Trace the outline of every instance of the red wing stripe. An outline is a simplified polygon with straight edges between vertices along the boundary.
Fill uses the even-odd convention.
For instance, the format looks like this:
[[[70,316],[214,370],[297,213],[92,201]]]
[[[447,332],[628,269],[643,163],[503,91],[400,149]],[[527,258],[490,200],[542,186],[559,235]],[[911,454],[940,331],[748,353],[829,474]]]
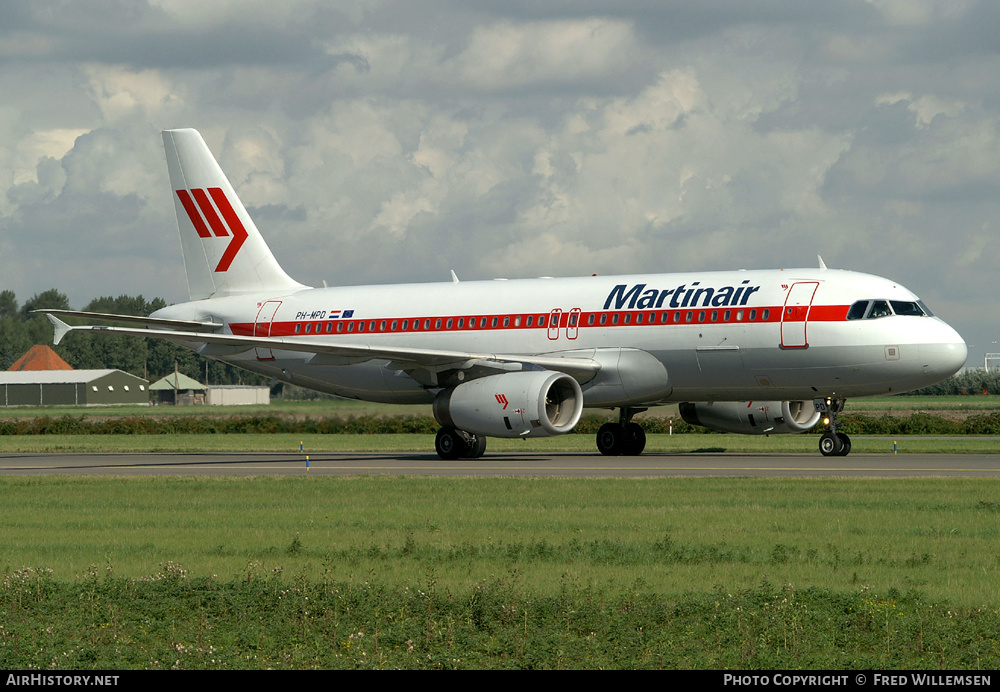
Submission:
[[[203,238],[210,238],[211,234],[200,214],[195,204],[187,190],[175,190],[199,236]]]
[[[248,237],[248,233],[221,188],[210,188],[209,192],[221,212],[233,235],[233,239],[222,256],[215,271],[220,272],[227,271],[237,254]]]
[[[204,190],[200,189],[192,189],[192,193],[206,219],[217,237],[225,237],[230,235],[216,212]]]

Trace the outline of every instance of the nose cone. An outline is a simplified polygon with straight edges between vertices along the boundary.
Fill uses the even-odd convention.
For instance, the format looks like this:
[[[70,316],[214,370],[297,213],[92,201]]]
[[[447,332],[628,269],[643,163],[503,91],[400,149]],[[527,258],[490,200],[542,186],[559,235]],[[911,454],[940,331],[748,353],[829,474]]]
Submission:
[[[924,374],[933,378],[935,382],[942,380],[953,375],[965,366],[968,354],[967,346],[959,334],[952,328],[944,322],[939,322],[936,337],[933,343],[924,343],[919,346],[920,360]]]

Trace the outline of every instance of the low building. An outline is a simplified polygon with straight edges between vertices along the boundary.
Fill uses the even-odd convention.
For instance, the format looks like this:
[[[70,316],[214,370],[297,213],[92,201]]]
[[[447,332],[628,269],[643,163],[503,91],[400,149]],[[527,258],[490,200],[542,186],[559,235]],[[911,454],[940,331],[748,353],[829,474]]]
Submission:
[[[0,371],[0,406],[89,406],[149,403],[149,384],[146,380],[118,370],[97,370]]]
[[[206,393],[207,387],[190,377],[180,373],[175,372],[151,384],[149,388],[153,394],[153,400],[155,404],[176,405],[200,405],[206,403]]]
[[[223,385],[213,385],[208,387],[206,401],[210,405],[257,405],[261,404],[268,405],[270,401],[270,389],[265,386]]]

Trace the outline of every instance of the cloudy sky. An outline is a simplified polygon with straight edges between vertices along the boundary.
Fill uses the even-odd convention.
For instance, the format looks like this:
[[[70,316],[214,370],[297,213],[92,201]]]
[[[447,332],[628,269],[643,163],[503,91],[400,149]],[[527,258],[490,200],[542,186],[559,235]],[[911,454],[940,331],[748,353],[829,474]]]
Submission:
[[[180,303],[187,295],[159,130],[190,126],[201,130],[286,272],[309,285],[445,281],[453,268],[462,279],[813,266],[821,254],[828,266],[887,275],[912,289],[969,341],[971,363],[999,349],[1000,83],[1000,3],[958,0],[731,1],[713,0],[247,0],[35,0],[0,4],[0,289],[14,289],[20,302],[48,288],[59,288],[77,309],[98,295],[141,294]]]

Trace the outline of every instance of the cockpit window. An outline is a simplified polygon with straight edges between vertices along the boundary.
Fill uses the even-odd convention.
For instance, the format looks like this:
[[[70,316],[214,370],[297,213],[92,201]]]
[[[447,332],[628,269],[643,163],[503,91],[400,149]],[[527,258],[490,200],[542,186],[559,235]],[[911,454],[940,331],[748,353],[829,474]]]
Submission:
[[[854,303],[849,310],[847,320],[856,320],[865,318],[867,312],[867,319],[874,319],[889,316],[893,314],[905,316],[931,316],[930,312],[921,301],[910,301],[862,300]]]
[[[893,312],[897,315],[902,315],[923,316],[924,313],[919,304],[915,302],[894,301],[890,301]]]
[[[868,314],[867,319],[874,319],[892,315],[888,301],[882,300],[877,300],[873,302],[872,308]]]
[[[865,300],[856,302],[852,305],[848,313],[847,318],[849,320],[863,319],[869,305],[870,301]]]

